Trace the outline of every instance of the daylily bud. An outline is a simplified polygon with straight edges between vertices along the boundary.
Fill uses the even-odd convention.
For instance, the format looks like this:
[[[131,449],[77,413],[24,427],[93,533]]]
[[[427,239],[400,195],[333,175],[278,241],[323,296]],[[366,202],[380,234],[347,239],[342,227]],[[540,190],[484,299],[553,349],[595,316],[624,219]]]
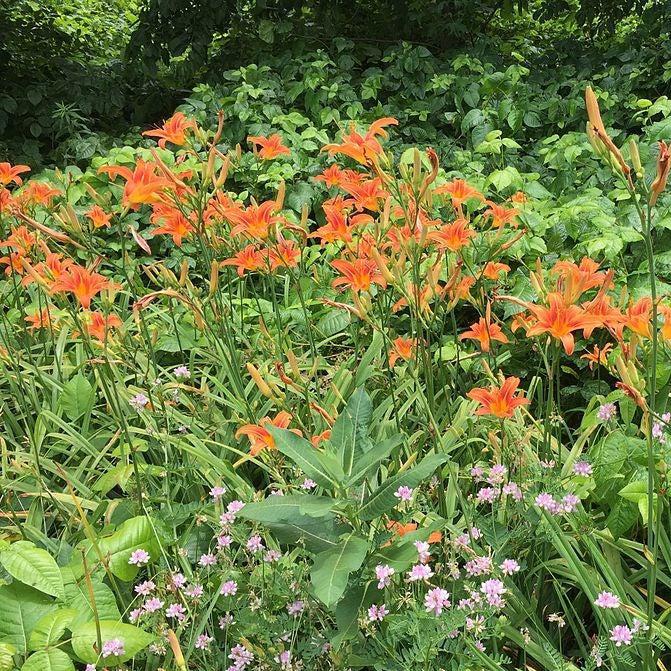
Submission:
[[[269,385],[267,384],[256,367],[251,363],[247,363],[246,366],[247,370],[260,392],[265,396],[269,398],[274,398],[273,392]]]
[[[212,261],[211,268],[210,279],[209,296],[213,296],[216,291],[218,286],[219,272],[219,265],[217,261]]]
[[[389,270],[383,258],[375,247],[372,247],[370,251],[372,257],[385,280],[392,285],[395,281],[395,278]]]
[[[636,174],[639,178],[643,176],[644,172],[641,162],[639,153],[638,146],[634,138],[630,138],[629,144],[631,161],[634,168]]]
[[[666,186],[671,165],[671,156],[669,150],[670,148],[665,141],[659,141],[659,155],[657,165],[657,175],[651,186],[651,192],[649,204],[654,207],[659,196],[664,190]]]
[[[284,201],[286,188],[285,186],[285,182],[281,181],[279,185],[276,200],[276,211],[282,210],[283,205]]]
[[[187,259],[184,259],[181,265],[180,270],[179,285],[184,287],[188,278],[188,274],[189,268]]]
[[[167,635],[168,641],[172,650],[174,658],[175,663],[179,671],[186,671],[186,666],[182,651],[178,640],[176,635],[172,629],[168,629]]]
[[[597,99],[592,89],[588,86],[585,91],[585,98],[588,117],[590,126],[588,129],[588,137],[593,145],[592,132],[604,144],[607,150],[613,156],[622,172],[628,176],[630,172],[630,168],[626,163],[620,151],[607,133],[601,117]]]

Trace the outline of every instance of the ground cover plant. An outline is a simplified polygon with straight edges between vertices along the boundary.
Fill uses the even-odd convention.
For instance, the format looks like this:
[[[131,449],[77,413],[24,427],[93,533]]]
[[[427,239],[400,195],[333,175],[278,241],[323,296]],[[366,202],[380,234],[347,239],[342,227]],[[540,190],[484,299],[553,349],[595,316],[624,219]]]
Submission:
[[[313,153],[322,170],[311,181],[323,194],[322,215],[311,221],[309,204],[292,198],[292,184],[277,178],[293,151],[280,132],[248,137],[246,148],[219,149],[226,120],[206,129],[180,111],[147,135],[158,145],[115,151],[87,171],[55,172],[50,180],[28,178],[29,167],[2,163],[3,288],[2,339],[3,393],[3,526],[0,636],[3,668],[233,668],[513,669],[664,668],[671,634],[666,622],[669,582],[667,401],[670,369],[667,354],[671,305],[656,281],[652,230],[669,171],[668,147],[640,153],[635,139],[619,150],[601,121],[597,97],[586,90],[587,136],[595,154],[621,182],[640,218],[636,231],[645,247],[647,294],[634,299],[621,268],[583,256],[544,263],[526,242],[533,233],[533,198],[520,190],[503,199],[446,172],[433,148],[417,148],[396,156],[385,148],[399,121],[387,116],[365,127],[350,124]],[[567,379],[590,400],[562,406]]]

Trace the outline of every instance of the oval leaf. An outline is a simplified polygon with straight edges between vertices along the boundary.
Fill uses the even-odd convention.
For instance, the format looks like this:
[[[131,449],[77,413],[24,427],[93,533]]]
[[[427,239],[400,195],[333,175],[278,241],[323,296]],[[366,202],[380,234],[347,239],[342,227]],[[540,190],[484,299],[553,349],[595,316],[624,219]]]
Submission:
[[[42,650],[34,653],[28,658],[21,668],[21,671],[74,671],[74,664],[68,655],[62,650],[58,648],[54,648],[49,650]]]
[[[152,642],[155,637],[135,626],[115,621],[99,621],[101,640],[119,639],[123,642],[124,656],[110,656],[105,659],[105,664],[111,666],[120,664],[130,659]],[[85,663],[97,663],[100,656],[96,650],[97,644],[97,635],[95,622],[91,622],[80,627],[77,631],[73,632],[72,647],[78,657]]]
[[[30,541],[18,541],[11,544],[8,549],[0,552],[0,561],[10,575],[19,581],[40,591],[60,599],[64,598],[64,587],[61,572],[56,562],[47,551],[36,547]]]

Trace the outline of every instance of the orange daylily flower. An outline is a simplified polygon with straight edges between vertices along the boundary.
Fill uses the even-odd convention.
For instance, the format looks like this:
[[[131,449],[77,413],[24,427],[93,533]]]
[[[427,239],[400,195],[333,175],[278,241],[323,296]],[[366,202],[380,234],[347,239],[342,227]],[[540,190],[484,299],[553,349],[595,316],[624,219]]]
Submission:
[[[510,271],[510,266],[504,263],[489,261],[483,269],[483,276],[494,281],[498,281],[501,273],[506,274]]]
[[[106,315],[98,310],[87,314],[84,318],[83,322],[87,333],[101,342],[106,342],[110,329],[115,329],[122,326],[122,321],[118,316],[112,313]]]
[[[332,282],[333,287],[345,285],[355,292],[364,291],[369,291],[372,284],[377,284],[383,288],[386,287],[386,281],[379,270],[378,266],[374,261],[367,259],[356,259],[352,262],[344,260],[335,260],[330,264],[342,275]]]
[[[22,173],[28,172],[31,170],[29,166],[25,165],[19,165],[13,166],[7,162],[0,162],[0,184],[5,186],[13,182],[18,185],[22,185],[22,178],[18,176]]]
[[[345,213],[336,207],[327,206],[325,202],[323,208],[326,218],[327,223],[323,226],[319,227],[316,231],[310,234],[309,237],[313,237],[320,238],[322,247],[326,244],[338,241],[348,243],[352,242],[352,230],[353,226],[348,225],[347,217]]]
[[[599,325],[599,320],[580,307],[573,305],[567,305],[559,293],[550,293],[547,298],[549,307],[527,303],[522,303],[533,315],[538,321],[527,330],[527,336],[534,336],[546,333],[560,340],[566,353],[570,356],[574,352],[575,340],[571,332]]]
[[[327,429],[319,434],[312,436],[310,440],[311,444],[315,447],[319,447],[321,443],[330,439],[331,435],[331,429]]]
[[[243,277],[246,271],[255,271],[265,267],[265,255],[252,244],[250,244],[230,258],[220,262],[219,266],[236,266],[238,276]]]
[[[228,221],[232,213],[237,213],[244,212],[244,206],[239,202],[233,201],[227,193],[218,190],[214,197],[210,199],[203,213],[203,220],[206,226],[210,225],[218,219],[222,218]]]
[[[255,456],[265,449],[272,450],[276,448],[275,441],[273,437],[266,427],[270,425],[275,427],[284,429],[288,428],[290,422],[293,417],[287,412],[281,411],[272,419],[267,416],[260,420],[259,424],[248,424],[239,428],[234,437],[246,436],[250,442],[250,455]],[[301,431],[297,429],[290,430],[297,435],[302,435]]]
[[[4,188],[0,188],[0,213],[7,211],[17,206],[17,201],[13,197],[11,193],[8,189]]]
[[[450,182],[439,186],[434,190],[433,194],[440,195],[447,194],[451,197],[452,204],[455,209],[459,209],[463,204],[470,199],[484,200],[482,193],[462,179],[455,179]]]
[[[26,272],[22,262],[25,257],[21,251],[14,251],[16,252],[11,252],[6,256],[0,257],[0,264],[6,265],[5,274],[9,276],[13,271],[19,275],[22,275]]]
[[[277,201],[266,201],[260,205],[254,204],[250,205],[246,210],[232,210],[227,213],[227,218],[236,225],[231,229],[231,235],[235,235],[244,234],[255,239],[264,240],[269,236],[271,227],[276,224],[285,223],[284,217],[273,214],[277,208]]]
[[[582,303],[582,306],[588,314],[594,317],[594,322],[584,328],[583,332],[584,338],[589,338],[595,328],[600,327],[606,328],[615,333],[619,333],[621,337],[623,323],[625,318],[618,309],[611,305],[609,296],[603,291],[599,291],[598,295],[591,301]]]
[[[526,194],[522,191],[517,191],[510,199],[512,203],[519,204],[524,204],[528,202],[528,198]]]
[[[25,226],[19,226],[19,227],[11,229],[11,233],[5,241],[0,241],[0,246],[10,247],[26,255],[36,243],[36,236]]]
[[[156,228],[152,229],[151,234],[156,235],[166,234],[172,236],[173,241],[177,246],[181,247],[183,238],[194,231],[195,228],[179,209],[163,203],[157,203],[153,205],[153,210],[150,219],[151,223],[156,224],[161,224]]]
[[[293,268],[297,266],[301,257],[301,250],[294,240],[285,240],[278,241],[277,245],[269,250],[268,257],[270,264],[270,269],[274,270],[281,267],[288,268]]]
[[[482,352],[489,353],[491,341],[495,340],[505,344],[509,342],[507,337],[503,332],[499,325],[491,322],[491,309],[488,304],[485,317],[481,318],[466,331],[459,336],[459,340],[472,339],[478,342]]]
[[[384,128],[390,125],[398,125],[398,121],[393,118],[382,118],[372,123],[365,135],[360,135],[355,129],[354,124],[351,124],[348,134],[343,135],[341,143],[333,143],[325,145],[321,151],[328,151],[329,155],[339,154],[343,154],[352,158],[359,163],[365,165],[371,162],[375,162],[377,158],[383,151],[382,147],[377,139],[378,136],[386,138],[388,135]]]
[[[589,366],[590,370],[593,370],[595,366],[600,365],[607,367],[608,361],[608,356],[612,350],[613,347],[611,343],[607,343],[603,348],[599,348],[596,344],[591,352],[581,355],[580,359],[584,359],[589,362]]]
[[[126,166],[102,166],[97,173],[107,173],[111,180],[120,175],[126,182],[123,193],[122,204],[136,211],[143,204],[150,204],[160,202],[164,190],[171,186],[171,182],[157,173],[158,166],[153,163],[139,160],[133,172]]]
[[[475,278],[469,275],[462,275],[459,269],[448,282],[444,289],[446,294],[451,302],[455,302],[459,300],[467,300],[471,298],[470,289],[474,286],[476,281]]]
[[[448,250],[453,252],[457,252],[469,243],[471,239],[476,236],[476,231],[471,228],[468,221],[462,217],[453,222],[445,225],[436,230],[429,233],[428,238],[435,243],[438,248],[442,251]]]
[[[26,316],[25,321],[31,325],[27,328],[31,331],[34,331],[38,329],[51,329],[55,326],[55,322],[52,317],[49,308],[44,308],[40,311],[35,313],[36,314]]]
[[[282,144],[282,138],[280,134],[276,133],[268,137],[260,136],[248,136],[247,141],[254,144],[257,148],[259,145],[262,149],[258,152],[258,156],[262,159],[267,160],[271,160],[281,155],[291,155],[291,150]]]
[[[342,185],[343,190],[344,190],[353,197],[354,204],[357,210],[361,211],[365,209],[376,212],[380,209],[381,202],[389,196],[388,192],[382,188],[382,181],[378,178],[371,179],[359,182],[347,182]]]
[[[554,274],[558,275],[560,282],[557,289],[563,294],[564,298],[567,303],[572,303],[578,299],[584,292],[594,287],[610,284],[612,275],[607,277],[606,273],[598,271],[600,264],[585,256],[578,265],[570,261],[560,261],[556,263],[552,270]]]
[[[652,299],[646,296],[641,298],[633,304],[629,306],[624,316],[624,323],[615,329],[621,339],[622,335],[622,328],[626,327],[640,336],[646,338],[650,338],[651,334],[650,326],[652,307]]]
[[[417,524],[413,522],[406,523],[404,524],[398,521],[393,520],[389,520],[386,525],[386,528],[393,533],[397,537],[401,538],[407,534],[412,532],[417,529]]]
[[[112,215],[107,213],[98,205],[93,205],[85,214],[91,221],[94,228],[97,229],[104,227],[109,228]]]
[[[502,206],[488,200],[486,203],[489,207],[483,214],[483,218],[492,218],[492,227],[496,228],[500,228],[509,223],[516,227],[518,223],[514,220],[519,213],[519,210]]]
[[[493,385],[488,388],[475,388],[468,392],[467,396],[479,403],[481,407],[476,410],[476,415],[492,415],[499,418],[511,418],[516,408],[528,404],[529,400],[523,397],[514,395],[520,383],[520,379],[514,376],[505,379],[500,387]]]
[[[69,267],[74,263],[70,258],[63,259],[61,254],[52,252],[48,252],[44,261],[35,265],[34,269],[36,274],[40,276],[45,281],[47,285],[52,285],[55,280]],[[35,280],[31,274],[27,274],[22,280],[23,286],[28,286]]]
[[[144,136],[160,138],[157,145],[161,148],[165,148],[166,143],[169,142],[177,146],[183,146],[186,142],[186,131],[190,129],[194,131],[197,127],[196,123],[193,119],[189,119],[181,112],[177,112],[164,122],[163,126],[157,129],[145,131],[141,134]]]
[[[89,270],[79,265],[72,265],[59,276],[52,285],[52,292],[57,293],[64,292],[73,294],[84,309],[89,309],[92,298],[103,290],[118,288],[118,285],[100,274]]]
[[[414,356],[414,351],[417,343],[416,339],[400,337],[397,337],[393,342],[393,349],[389,356],[389,367],[394,368],[399,359],[406,361],[410,361]]]
[[[23,203],[37,205],[42,205],[46,207],[50,206],[54,197],[62,195],[60,191],[49,184],[45,182],[37,181],[32,180],[26,185],[19,195],[19,198]]]
[[[364,175],[353,170],[349,169],[342,169],[338,164],[333,164],[322,172],[321,174],[315,177],[315,181],[322,181],[328,187],[341,186],[346,182],[353,182],[362,181]]]

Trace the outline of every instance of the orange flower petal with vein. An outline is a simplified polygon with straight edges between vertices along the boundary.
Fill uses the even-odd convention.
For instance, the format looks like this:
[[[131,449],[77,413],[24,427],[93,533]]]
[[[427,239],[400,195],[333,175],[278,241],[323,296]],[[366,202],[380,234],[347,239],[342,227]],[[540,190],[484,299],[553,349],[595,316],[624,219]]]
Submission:
[[[478,402],[480,406],[476,412],[477,415],[492,415],[498,418],[509,418],[513,416],[515,409],[529,403],[528,399],[515,395],[520,379],[516,377],[509,377],[504,380],[503,384],[499,387],[494,385],[488,388],[475,388],[468,392],[467,396],[472,399]]]

